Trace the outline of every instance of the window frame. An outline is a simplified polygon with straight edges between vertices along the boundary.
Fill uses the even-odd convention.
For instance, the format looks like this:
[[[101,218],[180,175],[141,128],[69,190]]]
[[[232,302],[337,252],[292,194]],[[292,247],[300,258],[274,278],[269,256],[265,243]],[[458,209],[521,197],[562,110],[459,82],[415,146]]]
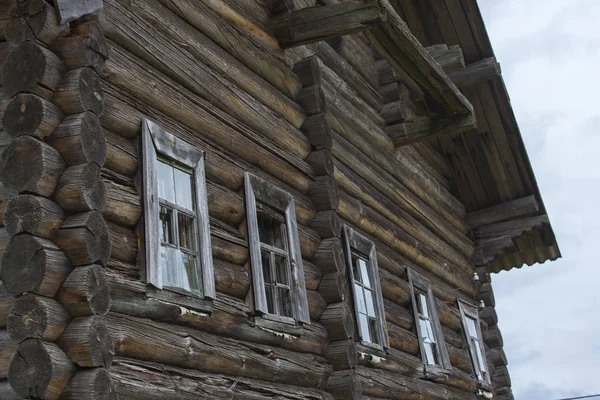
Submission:
[[[476,305],[467,302],[461,299],[457,299],[465,339],[468,346],[475,377],[479,383],[491,385],[491,378],[489,368],[487,362],[486,351],[484,343],[478,309]],[[477,332],[481,355],[486,369],[485,372],[486,374],[485,379],[480,379],[477,375],[481,372],[479,367],[479,361],[476,362],[477,355],[468,330],[467,322],[467,318],[474,319]]]
[[[214,299],[216,294],[210,235],[210,229],[205,171],[204,163],[205,155],[203,151],[183,140],[178,138],[151,120],[144,118],[142,122],[142,133],[140,137],[140,149],[141,169],[140,173],[143,203],[143,226],[140,256],[142,279],[157,288],[199,298]],[[173,162],[188,168],[193,172],[195,217],[197,254],[197,261],[202,282],[200,294],[181,288],[163,285],[162,274],[160,263],[160,252],[161,240],[159,236],[160,229],[158,216],[160,207],[158,192],[158,161],[162,158],[166,158]],[[153,215],[157,218],[148,218]]]
[[[254,299],[255,310],[260,313],[263,318],[270,319],[290,324],[298,322],[310,324],[310,319],[303,267],[295,209],[293,196],[285,191],[259,177],[245,171],[244,180],[246,207],[246,214]],[[261,242],[258,228],[257,203],[262,203],[283,215],[285,228],[287,233],[288,257],[291,279],[291,289],[293,318],[269,313],[263,272],[261,250],[266,245]]]
[[[433,293],[431,283],[428,279],[407,267],[411,300],[415,325],[418,338],[422,362],[424,366],[426,374],[438,374],[450,372],[452,367],[450,361],[439,318],[436,299]],[[423,343],[423,337],[419,320],[419,314],[416,299],[415,288],[425,293],[429,307],[430,319],[433,325],[434,333],[437,343],[440,364],[428,364],[426,354]]]
[[[354,309],[356,323],[355,325],[361,345],[379,350],[390,348],[389,338],[384,306],[376,253],[376,247],[373,242],[350,227],[345,225],[343,231],[344,250],[345,254],[352,301]],[[353,268],[353,253],[368,259],[369,269],[372,289],[376,298],[374,304],[376,308],[378,330],[379,336],[379,344],[363,340],[359,325],[359,310],[356,303],[355,280]]]

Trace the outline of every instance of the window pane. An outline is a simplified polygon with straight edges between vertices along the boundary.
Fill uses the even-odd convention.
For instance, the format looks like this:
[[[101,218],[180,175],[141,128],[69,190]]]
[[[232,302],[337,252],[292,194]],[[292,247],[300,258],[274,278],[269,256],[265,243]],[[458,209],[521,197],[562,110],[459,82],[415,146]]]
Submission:
[[[360,270],[359,261],[360,260],[358,257],[354,256],[352,256],[353,258],[353,263],[352,267],[353,267],[354,280],[355,280],[358,282],[362,282],[361,274]]]
[[[366,315],[359,313],[359,319],[358,323],[361,336],[362,340],[369,342],[372,342],[371,337],[369,331],[368,323],[368,319]]]
[[[358,262],[361,272],[361,276],[362,282],[365,287],[370,288],[372,287],[370,282],[368,269],[368,265],[366,261],[360,258],[359,257]]]
[[[478,338],[478,336],[476,326],[476,322],[474,319],[467,316],[465,319],[466,319],[467,328],[468,332],[471,337]]]
[[[366,289],[365,288],[364,295],[366,303],[366,312],[369,317],[376,318],[376,313],[374,303],[374,295],[373,291]]]
[[[286,234],[285,225],[264,212],[257,210],[257,214],[259,237],[260,242],[271,245],[280,249],[287,250],[285,234]]]
[[[422,310],[421,312],[424,317],[429,318],[430,316],[429,309],[430,305],[428,303],[426,295],[424,293],[420,292],[419,295],[420,301],[422,305]]]
[[[187,290],[198,292],[201,290],[200,281],[198,271],[196,267],[197,263],[196,257],[192,255],[187,254],[183,252],[179,251],[179,261],[178,266],[180,270],[179,273],[180,279],[181,277],[180,287]]]
[[[169,165],[159,160],[158,163],[158,194],[159,198],[163,199],[170,202],[175,203],[175,188],[173,174],[173,168]]]
[[[436,365],[438,364],[437,353],[435,344],[429,343],[423,343],[423,346],[426,358],[426,363],[430,365]]]
[[[359,284],[355,283],[354,286],[355,286],[355,290],[356,304],[357,310],[361,313],[366,313],[367,312],[365,304],[363,288]]]
[[[178,214],[179,244],[179,246],[185,249],[196,251],[194,230],[195,224],[195,219],[180,212]]]
[[[161,243],[166,243],[175,244],[175,236],[173,231],[174,229],[172,222],[173,222],[173,211],[166,207],[160,205],[159,214],[159,220],[160,218],[159,229],[160,239]]]
[[[269,285],[265,285],[265,290],[266,294],[267,304],[268,313],[273,314],[277,313],[276,312],[274,306],[275,303],[274,296],[273,286]]]
[[[473,340],[473,346],[475,349],[480,371],[486,371],[486,365],[483,358],[481,342],[477,341],[478,340]]]
[[[277,282],[285,285],[290,286],[289,279],[288,265],[287,258],[275,255],[276,266]]]
[[[173,168],[174,174],[174,179],[176,199],[176,204],[189,210],[192,211],[194,210],[193,201],[193,176],[176,168]]]
[[[369,318],[368,322],[369,324],[369,330],[371,338],[373,343],[375,343],[379,344],[378,325],[377,320],[373,318]]]
[[[263,278],[265,283],[271,283],[274,281],[273,277],[271,273],[271,266],[270,253],[266,251],[261,251],[261,255],[263,272]]]
[[[278,288],[279,292],[280,301],[280,305],[281,315],[289,317],[293,317],[292,307],[291,294],[290,290],[285,288]]]
[[[178,287],[180,282],[177,265],[178,264],[177,253],[178,255],[178,250],[172,247],[165,246],[161,246],[161,261],[162,273],[163,285],[167,286]]]

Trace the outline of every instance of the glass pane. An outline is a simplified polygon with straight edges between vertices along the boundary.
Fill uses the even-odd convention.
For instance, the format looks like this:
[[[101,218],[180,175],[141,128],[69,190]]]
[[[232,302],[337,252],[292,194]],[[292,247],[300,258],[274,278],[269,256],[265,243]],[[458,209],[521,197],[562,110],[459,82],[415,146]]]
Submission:
[[[423,316],[428,318],[430,317],[429,312],[429,306],[426,295],[424,293],[420,292],[419,291],[419,296],[422,309],[421,312]]]
[[[289,279],[288,265],[287,258],[275,255],[277,282],[285,285],[290,286]]]
[[[359,258],[358,261],[359,266],[361,271],[361,276],[362,282],[365,287],[370,288],[372,287],[370,281],[367,262],[364,260]]]
[[[291,296],[291,292],[289,289],[283,288],[278,288],[279,292],[280,301],[280,305],[281,315],[289,317],[293,317],[292,306]]]
[[[426,322],[427,334],[428,337],[432,343],[436,343],[437,342],[433,327],[432,321],[428,320],[429,321],[424,321]]]
[[[194,251],[196,250],[194,229],[195,225],[195,219],[180,212],[178,214],[179,244],[180,247]]]
[[[273,218],[265,213],[258,210],[257,214],[259,237],[260,242],[271,245],[280,249],[287,250],[285,234],[285,225],[279,221]]]
[[[376,313],[374,303],[374,294],[371,290],[365,289],[364,294],[365,299],[366,303],[366,312],[369,317],[377,318],[376,317]]]
[[[187,209],[192,211],[195,209],[193,205],[193,176],[176,168],[173,168],[174,174],[174,179],[176,199],[176,204]]]
[[[261,256],[263,272],[263,278],[265,283],[271,283],[274,281],[271,272],[271,266],[270,255],[271,253],[265,251],[261,251]]]
[[[173,210],[163,206],[160,206],[159,213],[159,220],[160,218],[159,229],[160,239],[161,243],[166,243],[175,244],[175,236],[173,231],[174,229],[172,222]]]
[[[369,325],[369,329],[370,335],[372,339],[372,342],[375,343],[379,344],[378,325],[377,320],[370,317],[368,321]]]
[[[436,348],[435,349],[435,344],[429,343],[423,343],[423,346],[426,358],[426,363],[430,365],[436,365],[438,364]]]
[[[164,286],[168,286],[179,287],[179,282],[180,282],[177,265],[178,263],[177,256],[178,250],[174,248],[166,246],[161,246],[161,257],[162,277]],[[162,260],[164,260],[164,265],[162,261]]]
[[[366,315],[359,313],[359,322],[358,320],[359,329],[362,340],[369,342],[372,342],[371,337],[369,331],[368,323],[368,319]]]
[[[161,161],[158,161],[158,194],[159,198],[163,199],[170,202],[175,203],[175,193],[173,173],[173,168],[169,165]]]
[[[359,258],[355,256],[351,256],[353,257],[353,263],[352,267],[353,267],[354,280],[358,282],[362,282],[361,274],[359,264]]]
[[[356,283],[354,284],[355,288],[356,306],[358,311],[361,313],[366,313],[366,308],[365,304],[363,288],[358,284]]]
[[[478,336],[476,326],[476,321],[472,318],[468,317],[464,318],[466,319],[467,328],[468,332],[471,337],[478,338]]]
[[[486,364],[485,364],[482,352],[482,347],[480,342],[476,340],[473,340],[473,345],[475,349],[479,366],[479,370],[482,371],[486,371]]]
[[[275,303],[274,298],[273,286],[269,285],[265,285],[265,289],[267,302],[268,313],[273,314],[277,313],[276,312],[274,306]]]
[[[183,252],[179,251],[180,254],[179,263],[181,282],[181,288],[192,291],[196,292],[200,292],[201,290],[200,280],[198,270],[196,267],[197,263],[196,257],[192,255],[187,254]]]

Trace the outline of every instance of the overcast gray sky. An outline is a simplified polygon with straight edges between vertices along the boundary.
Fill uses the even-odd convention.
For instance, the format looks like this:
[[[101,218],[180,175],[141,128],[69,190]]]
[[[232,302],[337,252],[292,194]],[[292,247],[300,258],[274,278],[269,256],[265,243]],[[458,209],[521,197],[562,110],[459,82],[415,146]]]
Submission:
[[[600,393],[600,272],[597,261],[600,242],[600,97],[600,0],[478,0],[497,58],[500,63],[517,118],[563,257],[558,261],[497,274],[493,278],[500,327],[503,334],[515,396],[517,400],[551,400],[570,396]]]

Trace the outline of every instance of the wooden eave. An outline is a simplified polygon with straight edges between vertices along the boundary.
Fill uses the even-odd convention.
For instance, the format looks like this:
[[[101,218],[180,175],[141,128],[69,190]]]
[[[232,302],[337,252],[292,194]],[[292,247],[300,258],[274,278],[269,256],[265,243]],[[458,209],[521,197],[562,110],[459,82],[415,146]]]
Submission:
[[[533,217],[547,215],[541,195],[510,101],[502,76],[500,75],[460,88],[467,99],[473,104],[478,128],[448,137],[441,137],[430,141],[446,158],[453,171],[453,185],[457,195],[465,205],[468,213],[532,195],[539,201],[539,210],[525,217]],[[476,0],[389,0],[393,7],[422,45],[426,47],[442,43],[448,46],[458,45],[461,49],[467,66],[495,56]],[[561,254],[550,222],[524,232],[511,240],[513,245],[504,247],[487,265],[490,273],[557,259]]]

